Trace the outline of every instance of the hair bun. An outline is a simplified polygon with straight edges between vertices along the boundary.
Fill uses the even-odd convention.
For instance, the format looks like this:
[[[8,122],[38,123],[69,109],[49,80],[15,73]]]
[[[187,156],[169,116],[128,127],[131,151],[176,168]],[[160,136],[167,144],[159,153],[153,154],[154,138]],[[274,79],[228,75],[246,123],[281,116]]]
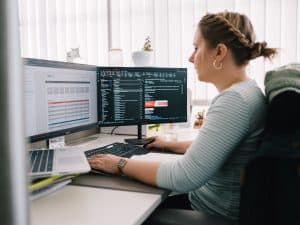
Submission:
[[[264,42],[258,42],[254,43],[252,47],[251,48],[250,59],[254,59],[263,55],[264,57],[264,51],[266,48],[267,44],[264,40]]]

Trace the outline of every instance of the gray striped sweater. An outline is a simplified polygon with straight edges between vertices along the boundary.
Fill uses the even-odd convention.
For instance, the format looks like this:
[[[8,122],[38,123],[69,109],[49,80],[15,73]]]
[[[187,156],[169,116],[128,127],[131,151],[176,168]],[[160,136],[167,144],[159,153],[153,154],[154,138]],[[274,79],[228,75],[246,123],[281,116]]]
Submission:
[[[232,219],[238,219],[239,213],[240,187],[240,173],[242,169],[256,150],[258,141],[260,139],[264,126],[266,111],[266,101],[264,96],[254,80],[248,80],[233,85],[219,94],[212,102],[207,114],[204,122],[194,142],[189,148],[182,159],[175,162],[162,163],[158,169],[157,176],[157,185],[164,188],[183,193],[189,192],[189,198],[194,209],[207,212],[213,214],[222,215]]]

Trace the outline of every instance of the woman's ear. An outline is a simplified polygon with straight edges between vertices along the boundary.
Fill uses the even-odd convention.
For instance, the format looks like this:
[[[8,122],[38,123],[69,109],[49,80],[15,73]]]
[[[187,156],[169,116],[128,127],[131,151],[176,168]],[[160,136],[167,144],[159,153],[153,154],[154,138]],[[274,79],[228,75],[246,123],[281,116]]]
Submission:
[[[216,47],[216,59],[217,61],[222,62],[226,56],[228,52],[228,49],[226,45],[222,43],[219,43]]]

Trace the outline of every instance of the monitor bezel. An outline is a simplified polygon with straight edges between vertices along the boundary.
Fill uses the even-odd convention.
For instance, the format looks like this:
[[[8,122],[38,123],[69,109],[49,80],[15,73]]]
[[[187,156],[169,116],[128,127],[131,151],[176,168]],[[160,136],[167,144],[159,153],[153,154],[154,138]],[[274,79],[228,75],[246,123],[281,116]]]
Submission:
[[[83,70],[96,71],[97,74],[97,72],[97,66],[91,65],[74,63],[58,61],[41,59],[33,58],[23,58],[23,66],[39,66],[57,68],[70,69]],[[96,128],[98,127],[98,111],[97,114],[97,122],[85,125],[82,125],[70,128],[63,129],[61,130],[48,132],[34,135],[30,136],[27,137],[28,141],[31,143],[38,141],[45,140],[52,138],[53,138],[66,135],[77,132],[91,129]]]
[[[99,115],[98,118],[98,125],[101,127],[125,126],[143,125],[152,124],[156,124],[177,123],[182,123],[187,122],[187,107],[185,107],[185,114],[185,118],[181,119],[171,120],[172,119],[158,120],[154,120],[150,121],[148,120],[134,121],[115,123],[102,123],[99,119]],[[166,69],[173,70],[184,70],[185,74],[185,79],[186,83],[185,90],[186,99],[185,100],[186,102],[185,106],[187,105],[187,68],[183,67],[136,67],[106,66],[97,66],[97,102],[98,106],[100,105],[99,101],[100,101],[98,97],[99,93],[98,92],[102,90],[98,88],[98,81],[99,83],[98,74],[98,69],[108,69],[113,70],[111,69],[118,70],[122,69],[137,70],[153,70],[151,71],[158,70],[162,70]],[[99,111],[99,107],[98,108],[98,113]]]

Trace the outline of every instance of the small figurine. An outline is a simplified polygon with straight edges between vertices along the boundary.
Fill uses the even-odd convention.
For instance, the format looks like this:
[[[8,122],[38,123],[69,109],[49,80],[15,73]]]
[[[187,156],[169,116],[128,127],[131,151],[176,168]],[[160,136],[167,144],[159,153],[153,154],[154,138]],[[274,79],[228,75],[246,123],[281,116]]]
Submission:
[[[81,59],[79,51],[80,50],[78,46],[77,48],[71,48],[71,50],[66,53],[66,61],[69,62],[80,62]]]
[[[205,111],[204,109],[202,112],[198,112],[196,116],[196,120],[194,122],[194,128],[197,129],[201,127],[203,123]]]

